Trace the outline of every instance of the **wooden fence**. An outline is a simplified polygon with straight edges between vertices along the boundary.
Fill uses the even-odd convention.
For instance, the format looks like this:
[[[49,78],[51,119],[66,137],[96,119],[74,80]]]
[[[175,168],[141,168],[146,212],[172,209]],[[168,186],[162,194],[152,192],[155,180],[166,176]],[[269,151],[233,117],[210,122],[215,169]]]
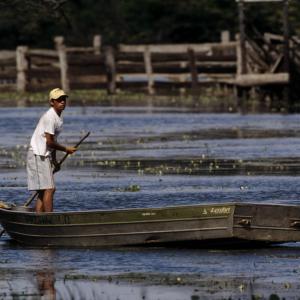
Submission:
[[[180,45],[119,45],[115,58],[116,65],[114,70],[116,74],[116,88],[145,88],[150,95],[165,89],[169,91],[179,89],[183,91],[190,89],[195,91],[201,85],[214,82],[223,82],[228,83],[233,81],[236,73],[236,42],[228,42],[224,43],[188,44]]]
[[[215,82],[224,82],[229,83],[233,81],[236,73],[236,42],[228,42],[228,33],[223,31],[222,36],[223,40],[219,43],[160,45],[119,45],[115,48],[101,45],[101,36],[95,36],[92,47],[66,47],[63,37],[54,37],[55,49],[32,49],[25,46],[20,46],[14,51],[0,51],[0,90],[35,91],[43,91],[59,85],[66,90],[81,89],[107,89],[108,93],[114,93],[120,90],[139,90],[151,94],[158,93],[164,90],[177,91],[196,90],[200,85]]]
[[[222,32],[220,43],[186,44],[158,45],[127,45],[121,44],[115,47],[101,45],[101,36],[95,36],[91,47],[70,47],[65,45],[63,37],[54,37],[54,49],[32,49],[25,46],[20,46],[14,51],[0,51],[0,91],[44,91],[60,85],[66,91],[77,89],[105,89],[112,95],[120,90],[144,91],[148,94],[198,92],[202,85],[220,83],[239,86],[256,86],[267,84],[287,84],[289,74],[281,73],[283,60],[282,53],[282,37],[277,35],[264,34],[264,45],[259,45],[252,40],[247,39],[245,45],[247,57],[242,63],[241,56],[241,48],[238,34],[236,41],[230,41],[228,32]],[[300,43],[296,38],[292,38],[290,43],[293,61],[300,67]],[[248,70],[242,74],[242,68]]]
[[[16,62],[16,52],[14,51],[0,51],[0,90],[5,91],[11,91],[16,90],[16,82],[17,78],[16,73],[17,75]]]

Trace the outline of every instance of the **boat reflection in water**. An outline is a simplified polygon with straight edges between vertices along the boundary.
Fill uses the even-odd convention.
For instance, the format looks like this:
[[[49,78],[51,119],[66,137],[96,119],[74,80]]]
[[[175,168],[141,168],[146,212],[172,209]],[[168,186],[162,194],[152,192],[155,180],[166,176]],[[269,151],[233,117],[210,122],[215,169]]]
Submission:
[[[218,299],[245,299],[255,291],[257,294],[261,295],[262,299],[269,299],[271,291],[278,295],[281,299],[294,299],[298,291],[291,289],[282,289],[282,284],[265,280],[258,282],[249,278],[218,278],[216,281],[216,277],[201,278],[197,276],[192,279],[185,276],[169,276],[165,274],[149,276],[148,280],[143,280],[143,275],[141,275],[140,281],[137,277],[130,279],[130,274],[127,279],[121,279],[117,277],[110,280],[101,279],[97,280],[94,276],[85,276],[75,275],[62,279],[60,274],[56,274],[58,278],[50,269],[35,273],[36,285],[32,285],[32,279],[10,280],[10,285],[3,289],[3,283],[0,279],[1,295],[5,294],[7,298],[0,299],[23,299],[64,300],[101,299],[138,300],[142,299],[157,300],[182,299],[180,300],[202,299],[202,298],[215,300]]]

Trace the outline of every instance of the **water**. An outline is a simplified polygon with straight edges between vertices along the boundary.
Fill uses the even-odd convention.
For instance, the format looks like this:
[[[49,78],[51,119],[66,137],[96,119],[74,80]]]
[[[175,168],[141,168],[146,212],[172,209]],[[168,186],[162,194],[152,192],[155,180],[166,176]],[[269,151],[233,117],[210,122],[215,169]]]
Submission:
[[[269,115],[199,114],[178,110],[165,112],[162,108],[150,112],[141,108],[86,108],[68,108],[64,115],[64,131],[60,138],[62,143],[74,144],[84,132],[91,131],[91,135],[75,155],[67,159],[61,172],[56,175],[57,190],[55,200],[55,210],[74,210],[152,207],[206,203],[217,203],[238,201],[267,203],[300,204],[299,169],[300,130],[299,115]],[[300,265],[299,244],[293,243],[262,249],[182,249],[154,248],[78,249],[51,249],[24,247],[15,244],[5,235],[0,242],[0,299],[11,299],[15,297],[38,300],[41,294],[47,294],[50,300],[55,295],[57,299],[209,299],[232,298],[249,299],[253,295],[268,299],[272,293],[290,299],[296,299],[299,294]],[[27,144],[37,121],[44,108],[1,108],[0,113],[0,199],[22,204],[31,195],[27,192],[24,162]],[[141,189],[137,192],[125,191],[129,185],[137,185]],[[214,162],[213,167],[204,165],[199,162]],[[232,165],[240,172],[232,174]],[[223,173],[215,173],[221,169]]]

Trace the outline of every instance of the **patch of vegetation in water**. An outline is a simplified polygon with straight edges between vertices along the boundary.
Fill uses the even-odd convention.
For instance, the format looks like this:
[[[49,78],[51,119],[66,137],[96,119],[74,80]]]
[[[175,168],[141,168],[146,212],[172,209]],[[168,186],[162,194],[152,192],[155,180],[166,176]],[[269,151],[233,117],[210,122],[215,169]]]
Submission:
[[[136,184],[131,184],[133,185],[130,185],[126,187],[122,188],[118,188],[114,189],[114,191],[121,192],[137,192],[141,190],[140,186]]]
[[[73,90],[69,92],[69,98],[71,105],[78,106],[83,106],[87,105],[92,106],[98,105],[103,106],[132,106],[177,107],[187,107],[202,111],[237,112],[237,106],[233,96],[225,92],[220,91],[220,89],[212,87],[203,87],[197,96],[187,93],[181,94],[178,92],[175,93],[171,91],[164,93],[160,93],[156,95],[149,95],[143,92],[133,91],[123,91],[119,90],[114,94],[108,94],[105,89]],[[39,92],[15,92],[17,91],[4,92],[0,94],[0,106],[48,106],[48,90]]]

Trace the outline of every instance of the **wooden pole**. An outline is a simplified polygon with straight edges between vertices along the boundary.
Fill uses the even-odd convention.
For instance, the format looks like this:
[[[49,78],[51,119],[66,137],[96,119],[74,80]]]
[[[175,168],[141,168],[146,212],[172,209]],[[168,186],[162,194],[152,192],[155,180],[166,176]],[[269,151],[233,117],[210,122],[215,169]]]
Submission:
[[[151,54],[150,50],[148,46],[145,47],[144,56],[144,60],[145,68],[147,76],[148,82],[148,91],[149,95],[153,95],[154,93],[154,87],[153,72],[151,60]]]
[[[108,46],[105,50],[105,59],[107,78],[107,90],[108,94],[115,94],[116,92],[116,69],[115,52],[113,48],[114,47]]]
[[[289,73],[290,73],[290,57],[289,36],[289,7],[288,0],[285,0],[283,4],[283,32],[284,40],[283,59],[284,59],[283,64],[284,68],[284,72]],[[291,104],[290,101],[290,92],[289,83],[288,85],[284,87],[283,94],[283,99],[284,103],[288,108],[289,109]]]
[[[58,53],[60,67],[61,77],[61,85],[63,90],[67,92],[70,90],[69,80],[68,75],[68,64],[67,57],[66,48],[64,44],[64,37],[60,36],[58,36],[54,38],[55,46]]]
[[[236,37],[236,58],[237,66],[236,73],[237,75],[241,75],[242,74],[241,65],[242,65],[241,60],[241,50],[240,39],[240,35],[238,32],[235,37]]]
[[[26,46],[18,46],[16,50],[16,57],[17,77],[17,85],[16,87],[17,91],[21,92],[25,92],[27,89],[28,80],[27,75],[28,75],[29,63],[27,57],[28,51],[28,47]]]
[[[246,47],[246,43],[245,22],[245,7],[243,2],[242,0],[238,3],[239,19],[239,35],[238,42],[239,40],[237,55],[238,60],[237,61],[237,67],[238,75],[245,74],[247,73],[247,63],[246,58],[247,60]],[[243,113],[245,112],[245,108],[247,100],[247,94],[246,90],[240,87],[237,87],[237,91],[238,103],[237,105],[240,112]]]
[[[289,14],[289,5],[287,0],[285,0],[283,4],[283,26],[284,44],[284,54],[283,52],[284,58],[284,71],[288,73],[290,68],[289,49],[289,22],[288,18]]]
[[[222,45],[224,42],[225,44],[230,42],[230,32],[227,30],[223,31],[221,31],[221,41]]]
[[[191,88],[193,93],[196,92],[198,85],[198,74],[196,62],[196,58],[195,53],[193,49],[189,48],[188,51],[189,66],[190,70],[191,78]]]
[[[93,43],[94,53],[95,55],[99,55],[101,52],[102,39],[101,35],[95,35],[93,39]]]
[[[247,72],[247,67],[246,69],[247,64],[246,59],[247,59],[246,54],[246,42],[245,23],[245,16],[244,11],[245,9],[244,4],[241,0],[238,4],[239,14],[239,37],[240,57],[240,64],[239,68],[240,70],[240,74],[246,74]]]

